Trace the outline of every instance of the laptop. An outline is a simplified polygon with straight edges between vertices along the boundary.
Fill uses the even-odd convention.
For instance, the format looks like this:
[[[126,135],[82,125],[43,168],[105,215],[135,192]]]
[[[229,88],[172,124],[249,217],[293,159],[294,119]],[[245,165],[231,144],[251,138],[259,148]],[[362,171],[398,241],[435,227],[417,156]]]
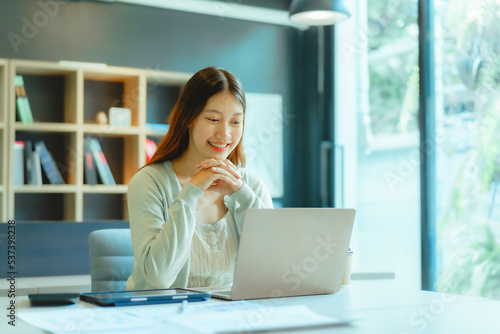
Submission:
[[[213,297],[228,300],[258,299],[323,294],[330,294],[340,290],[355,214],[355,209],[313,208],[281,208],[279,209],[248,209],[245,213],[236,263],[232,287],[220,287],[194,288],[189,290],[209,292]]]

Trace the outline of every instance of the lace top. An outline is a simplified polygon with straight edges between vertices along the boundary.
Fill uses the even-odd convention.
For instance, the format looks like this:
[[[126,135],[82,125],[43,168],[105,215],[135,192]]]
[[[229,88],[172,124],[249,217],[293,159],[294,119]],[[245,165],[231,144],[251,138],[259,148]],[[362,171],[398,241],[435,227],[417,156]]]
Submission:
[[[190,272],[188,282],[188,287],[211,287],[228,286],[232,285],[235,265],[239,242],[239,237],[233,216],[229,211],[219,220],[213,224],[196,224],[195,232],[192,239],[191,250]]]

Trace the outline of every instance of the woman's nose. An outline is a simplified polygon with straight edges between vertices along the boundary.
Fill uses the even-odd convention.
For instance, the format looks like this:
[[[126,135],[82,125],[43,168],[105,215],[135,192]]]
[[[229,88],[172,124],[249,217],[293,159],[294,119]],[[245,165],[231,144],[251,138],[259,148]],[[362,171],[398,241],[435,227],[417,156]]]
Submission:
[[[217,132],[217,136],[220,138],[226,138],[230,137],[230,132],[229,127],[227,124],[223,124],[221,123],[218,127]]]

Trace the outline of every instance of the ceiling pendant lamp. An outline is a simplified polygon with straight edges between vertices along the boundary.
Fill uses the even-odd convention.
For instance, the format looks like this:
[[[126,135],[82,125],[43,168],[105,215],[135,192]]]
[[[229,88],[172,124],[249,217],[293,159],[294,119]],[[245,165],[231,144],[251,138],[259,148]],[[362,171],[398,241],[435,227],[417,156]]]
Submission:
[[[347,19],[350,15],[343,3],[342,0],[293,0],[290,6],[289,13],[290,18],[294,23],[311,26],[331,25],[343,20]]]

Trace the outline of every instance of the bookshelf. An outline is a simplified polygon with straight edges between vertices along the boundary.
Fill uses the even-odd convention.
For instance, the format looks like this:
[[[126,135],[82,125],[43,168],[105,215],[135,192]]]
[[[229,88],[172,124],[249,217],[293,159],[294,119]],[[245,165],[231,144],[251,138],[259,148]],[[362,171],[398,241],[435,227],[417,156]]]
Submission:
[[[3,119],[0,117],[0,155],[14,157],[14,141],[33,142],[43,141],[61,173],[65,184],[51,184],[44,174],[42,185],[14,184],[14,172],[17,167],[13,159],[1,159],[9,162],[7,169],[4,163],[1,170],[4,174],[0,180],[0,194],[2,201],[0,213],[9,218],[14,218],[18,221],[69,221],[128,220],[126,201],[127,185],[134,174],[146,161],[145,142],[147,137],[158,142],[166,132],[152,129],[145,124],[164,124],[183,86],[192,74],[165,71],[109,66],[92,66],[75,63],[70,66],[58,63],[10,59],[0,62],[0,74],[3,84],[0,88],[0,100],[4,105]],[[84,161],[84,138],[95,138],[98,142],[117,185],[86,184]],[[22,75],[34,122],[22,123],[16,111],[14,79],[16,75]],[[107,114],[110,107],[121,107],[131,109],[131,126],[119,127],[96,123],[96,115],[100,110]]]
[[[7,221],[7,166],[5,162],[7,159],[7,126],[6,128],[7,120],[7,81],[8,61],[4,59],[0,59],[0,161],[3,161],[0,164],[0,222],[4,222]]]

